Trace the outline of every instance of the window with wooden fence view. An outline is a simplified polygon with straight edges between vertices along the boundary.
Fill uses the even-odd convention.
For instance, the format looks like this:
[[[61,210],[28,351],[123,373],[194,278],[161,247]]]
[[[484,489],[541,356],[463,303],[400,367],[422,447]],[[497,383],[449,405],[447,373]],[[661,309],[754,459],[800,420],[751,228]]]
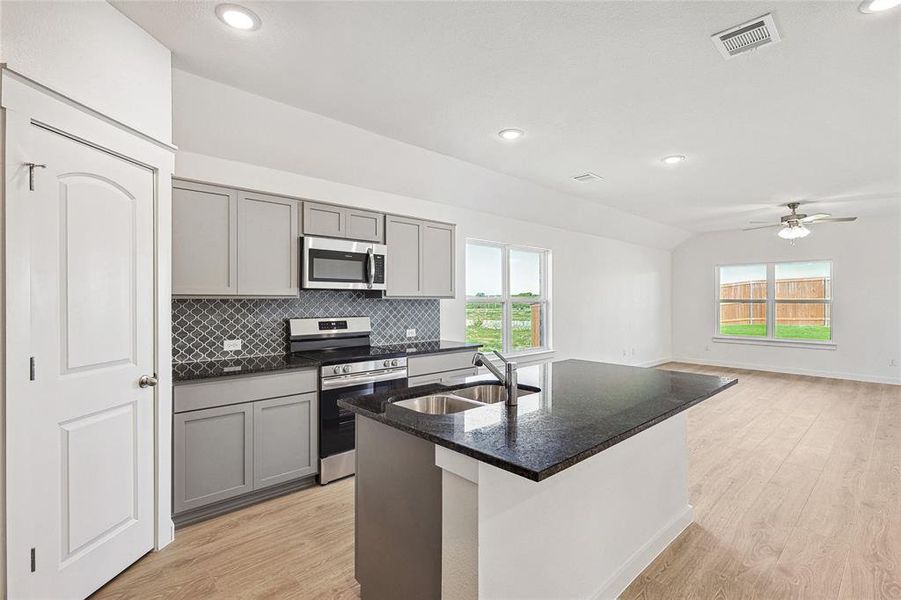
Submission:
[[[778,339],[828,341],[832,339],[832,266],[830,261],[811,261],[727,266],[719,266],[718,277],[719,290],[718,303],[718,334],[724,336],[739,336]]]
[[[548,250],[515,247],[490,242],[468,241],[466,247],[466,340],[483,344],[482,351],[519,352],[548,348],[547,333],[548,306],[547,293],[547,272]]]

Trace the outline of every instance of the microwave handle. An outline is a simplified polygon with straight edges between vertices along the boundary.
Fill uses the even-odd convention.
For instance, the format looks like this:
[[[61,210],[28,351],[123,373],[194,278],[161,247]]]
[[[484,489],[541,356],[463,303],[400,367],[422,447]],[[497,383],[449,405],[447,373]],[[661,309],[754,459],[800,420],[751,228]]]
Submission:
[[[371,289],[374,283],[375,269],[373,249],[370,247],[367,251],[368,278],[368,287]]]

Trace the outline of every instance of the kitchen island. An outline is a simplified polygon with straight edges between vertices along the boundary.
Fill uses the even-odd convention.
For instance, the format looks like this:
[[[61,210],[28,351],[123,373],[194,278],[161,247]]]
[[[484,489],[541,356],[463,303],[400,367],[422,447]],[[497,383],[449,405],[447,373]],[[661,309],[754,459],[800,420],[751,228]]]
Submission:
[[[615,598],[693,519],[688,497],[688,452],[683,411],[736,383],[733,379],[568,359],[522,371],[520,383],[538,385],[525,391],[514,408],[501,403],[480,405],[452,414],[424,414],[395,404],[405,399],[469,388],[492,378],[470,378],[449,384],[428,386],[341,402],[357,415],[356,573],[364,599],[412,597],[456,599],[545,598]]]

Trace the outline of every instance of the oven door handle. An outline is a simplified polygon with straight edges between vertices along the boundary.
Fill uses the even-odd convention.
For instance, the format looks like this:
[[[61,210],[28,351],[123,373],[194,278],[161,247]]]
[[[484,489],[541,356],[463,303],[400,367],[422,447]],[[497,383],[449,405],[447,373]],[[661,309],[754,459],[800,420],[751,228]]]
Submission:
[[[321,389],[324,390],[336,389],[358,385],[406,378],[407,371],[405,367],[393,369],[377,374],[373,374],[369,373],[365,374],[349,375],[324,378],[321,381]]]
[[[374,254],[371,246],[367,251],[367,257],[368,279],[368,287],[372,288],[374,281],[375,273]]]

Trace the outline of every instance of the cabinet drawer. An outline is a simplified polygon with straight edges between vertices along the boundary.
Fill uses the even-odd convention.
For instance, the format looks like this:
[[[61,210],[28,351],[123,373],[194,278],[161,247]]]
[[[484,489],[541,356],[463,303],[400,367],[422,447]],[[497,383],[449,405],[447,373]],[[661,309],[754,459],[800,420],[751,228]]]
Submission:
[[[469,368],[430,374],[411,377],[408,378],[408,386],[413,387],[422,385],[446,383],[453,379],[463,377],[473,376],[478,374],[478,368],[474,367]]]
[[[178,413],[213,407],[304,393],[318,391],[318,369],[305,369],[270,375],[261,375],[227,378],[212,381],[182,384],[174,387],[174,412]]]
[[[469,368],[473,366],[472,362],[475,351],[470,351],[452,352],[426,356],[416,357],[410,357],[408,360],[408,376],[413,377],[430,374]]]

